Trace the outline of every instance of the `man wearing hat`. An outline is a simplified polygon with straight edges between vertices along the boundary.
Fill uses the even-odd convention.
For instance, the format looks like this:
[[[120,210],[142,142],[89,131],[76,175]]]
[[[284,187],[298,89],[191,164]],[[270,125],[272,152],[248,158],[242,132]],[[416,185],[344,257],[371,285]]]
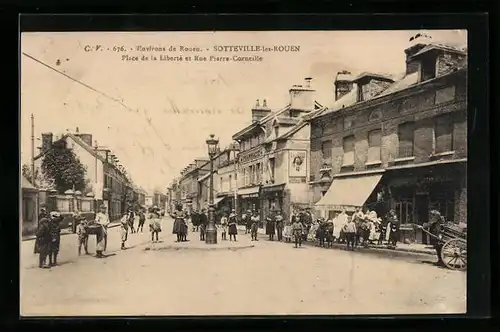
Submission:
[[[208,223],[208,217],[206,213],[206,209],[204,208],[203,208],[199,217],[200,229],[200,241],[205,241],[205,235],[206,227]]]
[[[40,221],[44,219],[47,219],[48,221],[49,216],[45,208],[41,208],[40,212],[38,216],[38,225],[40,225]],[[39,243],[38,236],[35,241],[34,252],[36,254],[40,252],[39,249]]]
[[[438,260],[436,264],[440,266],[444,266],[444,263],[442,259],[441,254],[443,243],[441,239],[441,230],[443,221],[443,217],[441,216],[440,212],[436,210],[429,211],[429,222],[425,223],[420,227],[427,228],[431,234],[437,237],[430,237],[430,242],[433,246],[437,254]]]
[[[277,210],[275,218],[276,227],[277,233],[277,237],[278,241],[282,241],[284,224],[284,219],[282,215],[280,210]]]
[[[55,211],[50,213],[50,220],[48,225],[49,227],[50,238],[49,249],[49,266],[57,266],[57,258],[59,250],[60,240],[60,234],[61,230],[60,228],[61,216],[59,212]]]

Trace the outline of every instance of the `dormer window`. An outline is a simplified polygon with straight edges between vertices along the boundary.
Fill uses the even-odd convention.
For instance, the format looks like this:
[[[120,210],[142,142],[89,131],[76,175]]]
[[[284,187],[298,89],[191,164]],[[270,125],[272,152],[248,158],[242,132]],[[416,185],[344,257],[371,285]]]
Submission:
[[[421,67],[421,82],[426,81],[432,79],[436,77],[436,57],[431,55],[422,58]]]
[[[360,102],[364,100],[363,87],[367,88],[366,87],[366,85],[364,85],[358,84],[357,97],[357,101]]]

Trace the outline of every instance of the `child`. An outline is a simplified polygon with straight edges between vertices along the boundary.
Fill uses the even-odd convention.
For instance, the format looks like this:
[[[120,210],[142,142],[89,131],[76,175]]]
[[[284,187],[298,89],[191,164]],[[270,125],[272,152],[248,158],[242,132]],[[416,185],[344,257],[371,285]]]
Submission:
[[[78,244],[78,254],[80,257],[81,253],[81,249],[83,245],[85,252],[86,255],[88,255],[88,234],[85,228],[87,224],[86,220],[82,220],[77,226]]]
[[[127,239],[128,235],[128,231],[129,223],[128,213],[124,213],[120,221],[120,225],[121,241],[121,250],[127,249],[125,247],[125,243]]]
[[[227,232],[228,223],[228,219],[226,215],[227,214],[224,214],[221,219],[221,228],[222,230],[221,235],[221,239],[223,240],[227,240],[226,232]]]
[[[149,226],[151,233],[151,241],[153,242],[158,242],[158,235],[161,231],[160,216],[159,209],[155,209],[153,213],[152,214],[152,218]],[[155,240],[156,237],[156,241]]]
[[[252,241],[258,241],[257,236],[258,233],[259,217],[256,212],[251,218],[251,222],[252,222],[250,229],[251,233],[251,237]]]
[[[292,225],[292,231],[294,235],[295,241],[295,248],[299,247],[297,246],[301,247],[302,239],[302,237],[304,229],[303,225],[299,220],[298,218],[294,218],[294,221]]]
[[[355,246],[356,242],[356,236],[357,232],[356,225],[353,219],[355,219],[352,217],[348,217],[348,222],[344,227],[344,231],[347,244],[347,247],[348,251],[350,246],[352,251],[354,251]]]
[[[139,212],[139,222],[138,226],[137,231],[141,230],[141,234],[143,231],[143,226],[145,222],[146,219],[145,214],[143,209],[142,208]]]

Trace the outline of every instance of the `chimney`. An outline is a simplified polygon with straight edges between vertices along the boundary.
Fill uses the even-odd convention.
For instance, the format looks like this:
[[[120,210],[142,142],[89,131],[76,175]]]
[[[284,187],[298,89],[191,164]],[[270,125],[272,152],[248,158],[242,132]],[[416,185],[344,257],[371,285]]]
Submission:
[[[42,147],[41,151],[42,153],[47,151],[51,149],[53,141],[53,133],[42,133]]]
[[[92,147],[92,135],[90,134],[82,134],[78,133],[80,134],[76,134],[76,136],[80,137],[85,143],[91,147]]]
[[[420,62],[412,58],[415,54],[421,50],[426,46],[432,42],[432,37],[424,33],[418,33],[409,39],[409,46],[405,49],[406,59],[406,75],[412,74],[418,71],[420,67]]]
[[[334,83],[335,95],[335,101],[336,101],[341,98],[345,95],[352,91],[353,87],[353,78],[352,73],[346,70],[342,70],[337,73]]]
[[[257,99],[256,104],[251,110],[252,114],[252,122],[257,122],[264,117],[271,113],[271,109],[267,106],[267,102],[264,98],[263,103],[261,107],[259,99]]]
[[[314,110],[314,100],[313,98],[315,90],[311,88],[311,82],[312,78],[308,77],[304,79],[305,81],[305,86],[299,85],[293,85],[289,91],[290,95],[290,100],[291,110],[296,111],[308,112]]]
[[[79,129],[80,128],[76,127],[76,130],[75,130],[77,134],[79,133]]]

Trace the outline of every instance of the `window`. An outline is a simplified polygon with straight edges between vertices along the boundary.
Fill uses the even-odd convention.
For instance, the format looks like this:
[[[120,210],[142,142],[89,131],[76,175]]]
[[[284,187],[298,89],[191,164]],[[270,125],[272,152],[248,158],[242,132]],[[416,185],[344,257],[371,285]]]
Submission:
[[[398,151],[398,158],[403,158],[412,157],[414,154],[414,123],[410,122],[399,124],[398,131],[399,148]]]
[[[232,175],[229,175],[229,190],[232,190]]]
[[[368,152],[368,156],[367,161],[369,162],[373,162],[380,161],[381,159],[381,130],[377,129],[372,131],[368,133],[368,141],[369,145]]]
[[[455,86],[451,86],[436,91],[435,94],[435,104],[439,104],[447,102],[452,101],[455,99]]]
[[[23,199],[23,220],[29,222],[30,222],[34,221],[35,203],[36,202],[32,199],[30,198],[27,198]]]
[[[279,128],[277,125],[274,127],[274,131],[275,137],[278,137],[279,135]]]
[[[450,116],[446,115],[444,116],[440,116],[435,119],[434,138],[435,143],[434,150],[435,153],[441,153],[451,151],[453,150],[453,122]]]
[[[257,183],[261,182],[261,165],[259,162],[256,166],[256,181]]]
[[[275,160],[274,158],[269,160],[269,164],[271,180],[274,180],[275,174]]]
[[[222,189],[224,189],[223,184],[223,179],[224,178],[220,177],[220,183],[219,188],[220,186],[220,192],[221,192],[225,191]]]
[[[344,130],[347,129],[351,128],[354,124],[355,118],[354,116],[348,116],[344,118]]]
[[[322,142],[322,148],[321,146],[323,159],[327,159],[331,158],[332,152],[332,141],[328,140],[330,141],[326,141]]]
[[[436,74],[436,57],[433,56],[429,56],[422,59],[421,68],[421,81],[426,81],[435,78]]]
[[[395,207],[396,216],[401,224],[408,224],[413,223],[413,201],[411,200],[402,200],[404,201],[400,201],[396,202]]]
[[[343,166],[347,166],[354,165],[354,151],[355,139],[353,135],[351,136],[345,137],[343,140],[343,153],[344,151],[343,158]]]

